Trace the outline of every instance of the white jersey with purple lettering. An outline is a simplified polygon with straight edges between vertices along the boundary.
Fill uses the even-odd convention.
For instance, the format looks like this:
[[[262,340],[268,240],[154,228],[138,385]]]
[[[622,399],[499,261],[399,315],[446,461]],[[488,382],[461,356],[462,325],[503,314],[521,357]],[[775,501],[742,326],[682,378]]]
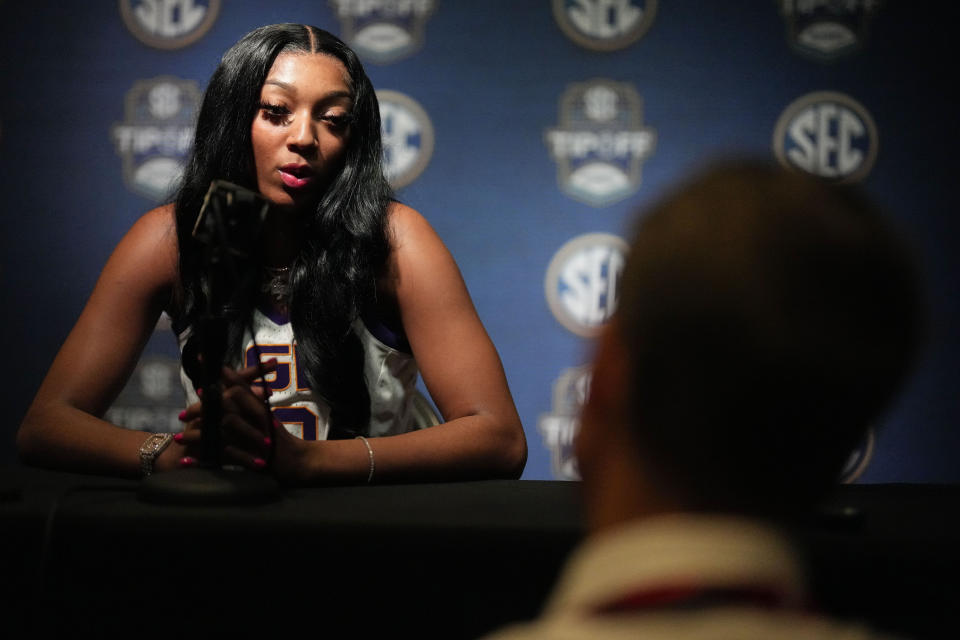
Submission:
[[[291,434],[306,440],[323,440],[328,438],[330,409],[328,405],[310,389],[299,360],[291,323],[287,317],[279,314],[267,314],[255,309],[253,316],[253,328],[262,361],[277,358],[277,369],[265,378],[271,391],[270,402],[274,415]],[[370,398],[370,424],[364,435],[375,437],[397,434],[417,429],[412,405],[418,373],[417,365],[403,339],[376,322],[370,322],[372,329],[362,320],[357,319],[352,328],[360,340],[364,354],[364,373]],[[247,366],[257,363],[257,353],[251,336],[248,331],[244,337],[243,364]],[[189,405],[199,400],[192,383],[181,366],[181,379]],[[190,332],[183,332],[179,340],[182,349]]]

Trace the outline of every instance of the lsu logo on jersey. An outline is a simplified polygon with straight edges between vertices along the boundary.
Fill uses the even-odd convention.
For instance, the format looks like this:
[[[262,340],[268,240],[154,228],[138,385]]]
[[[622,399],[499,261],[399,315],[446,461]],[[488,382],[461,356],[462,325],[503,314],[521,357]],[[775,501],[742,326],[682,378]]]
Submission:
[[[569,85],[559,101],[558,127],[546,130],[545,140],[558,171],[558,183],[562,191],[576,200],[595,207],[602,207],[630,196],[640,188],[642,162],[651,155],[656,143],[656,132],[643,124],[643,100],[630,84],[603,79],[594,79],[586,82]]]
[[[824,91],[808,94],[791,103],[782,114],[775,127],[773,142],[775,155],[784,166],[797,169],[835,182],[855,182],[863,179],[871,170],[877,157],[879,142],[877,130],[871,115],[863,105],[847,95],[835,92]]]
[[[220,0],[199,1],[195,0],[120,0],[121,15],[126,26],[137,39],[149,46],[162,49],[176,49],[188,46],[202,37],[210,28],[216,19],[220,8]]]
[[[118,155],[122,158],[124,181],[132,191],[152,200],[159,200],[170,195],[170,191],[181,175],[186,156],[193,141],[196,113],[200,98],[200,89],[194,81],[178,79],[169,75],[137,81],[125,96],[124,121],[113,126],[111,132]]]
[[[551,465],[553,477],[560,480],[579,480],[580,476],[574,452],[573,444],[580,425],[580,415],[588,393],[592,370],[587,366],[565,369],[553,385],[552,412],[539,416],[538,429],[546,447],[551,453]]]
[[[387,90],[376,91],[379,105],[384,158],[384,169],[386,176],[392,187],[396,189],[409,185],[424,171],[432,155],[434,143],[434,129],[426,112],[417,102],[408,96],[399,92]]]
[[[419,49],[423,44],[426,21],[433,12],[436,4],[435,0],[330,0],[330,5],[335,9],[341,24],[343,39],[365,60],[381,64],[391,63],[408,56]]]
[[[558,322],[575,334],[585,337],[595,337],[615,311],[618,300],[621,277],[628,248],[627,243],[620,237],[604,233],[590,233],[575,238],[566,243],[553,257],[548,267],[545,282],[545,292],[549,307]]]
[[[600,51],[610,51],[625,48],[640,39],[649,29],[656,14],[657,0],[552,0],[553,14],[560,28],[574,42],[588,49]]]
[[[880,0],[781,0],[781,12],[786,21],[788,41],[795,50],[808,57],[824,61],[831,60],[861,48],[867,36],[868,25],[870,20],[879,7]]]
[[[864,439],[858,447],[852,452],[845,465],[841,473],[841,482],[849,484],[855,482],[864,472],[872,459],[875,447],[876,439],[875,429],[871,426],[868,430]]]

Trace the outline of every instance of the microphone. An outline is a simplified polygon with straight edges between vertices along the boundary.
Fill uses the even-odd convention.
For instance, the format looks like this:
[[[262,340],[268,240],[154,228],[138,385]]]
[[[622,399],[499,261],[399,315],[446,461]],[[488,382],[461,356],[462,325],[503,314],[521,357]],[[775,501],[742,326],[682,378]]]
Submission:
[[[226,469],[222,467],[220,427],[223,418],[221,369],[225,361],[227,341],[227,317],[237,298],[245,293],[247,281],[256,275],[256,247],[271,204],[260,194],[227,181],[214,180],[208,189],[191,234],[195,242],[201,245],[203,305],[196,327],[200,358],[199,374],[202,399],[201,455],[199,467],[149,475],[142,481],[138,495],[143,501],[176,504],[228,504],[265,502],[279,498],[279,486],[273,476],[244,469]]]
[[[198,242],[219,252],[223,252],[235,260],[249,261],[269,210],[270,202],[258,193],[224,180],[213,180],[206,194],[192,231],[192,237]]]
[[[246,281],[254,275],[253,255],[260,232],[269,209],[269,202],[257,193],[227,181],[215,180],[210,184],[192,231],[193,240],[201,245],[203,284],[205,303],[197,327],[200,356],[200,385],[203,390],[202,398],[203,424],[201,465],[220,465],[222,448],[219,429],[211,426],[220,424],[222,417],[220,372],[225,360],[227,340],[227,317],[237,297],[244,294]]]

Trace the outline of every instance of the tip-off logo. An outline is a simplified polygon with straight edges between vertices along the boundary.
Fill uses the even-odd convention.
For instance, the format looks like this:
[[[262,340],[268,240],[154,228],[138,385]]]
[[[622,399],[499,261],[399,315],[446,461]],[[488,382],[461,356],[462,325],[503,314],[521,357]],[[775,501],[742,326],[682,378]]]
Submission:
[[[200,99],[200,89],[194,81],[162,76],[154,79],[137,81],[125,97],[124,122],[113,125],[112,134],[118,155],[122,157],[124,179],[131,190],[154,201],[168,197],[172,188],[181,175],[185,159],[193,140],[196,112]]]
[[[588,205],[600,207],[619,201],[635,193],[640,186],[642,162],[653,153],[657,136],[653,129],[643,126],[643,100],[630,84],[601,79],[594,80],[570,85],[560,99],[559,106],[558,127],[546,130],[545,141],[557,166],[559,187],[569,196]]]
[[[621,276],[628,248],[627,243],[618,236],[602,233],[592,233],[577,237],[568,242],[555,254],[548,267],[545,282],[545,292],[549,307],[556,319],[566,328],[576,334],[585,337],[595,337],[614,312],[618,301]]]
[[[384,170],[387,178],[393,188],[397,189],[412,183],[423,171],[429,162],[434,147],[434,128],[425,110],[412,98],[396,91],[381,90],[376,92],[379,104],[384,158]]]
[[[538,428],[545,445],[551,453],[551,465],[554,478],[561,480],[580,480],[579,468],[574,453],[574,442],[580,426],[580,416],[588,394],[593,369],[587,366],[565,369],[553,385],[552,412],[541,416],[538,422]]]
[[[209,0],[205,2],[194,0],[120,0],[120,10],[125,25],[137,39],[149,46],[162,49],[176,49],[188,46],[202,37],[210,28],[215,21],[220,8],[220,0]]]
[[[639,40],[650,28],[656,13],[657,0],[552,0],[554,16],[562,31],[574,42],[588,49],[599,51],[611,51],[624,48]]]
[[[854,182],[862,180],[871,170],[876,160],[879,144],[877,129],[869,112],[857,101],[841,93],[825,91],[811,93],[796,100],[788,106],[777,122],[773,138],[773,147],[777,158],[785,167],[798,169],[835,182]]]
[[[788,42],[800,53],[810,58],[825,61],[832,60],[859,49],[866,39],[869,21],[880,6],[880,0],[781,0],[781,12],[786,20]]]
[[[342,27],[342,37],[364,60],[381,64],[391,63],[410,55],[423,45],[426,21],[433,12],[436,4],[435,0],[330,0],[330,4],[336,11]]]
[[[133,429],[146,429],[158,432],[174,432],[183,430],[183,423],[177,418],[184,405],[184,396],[180,381],[180,365],[178,359],[157,355],[146,355],[141,359],[127,384],[111,407],[106,413],[105,418],[115,424]]]

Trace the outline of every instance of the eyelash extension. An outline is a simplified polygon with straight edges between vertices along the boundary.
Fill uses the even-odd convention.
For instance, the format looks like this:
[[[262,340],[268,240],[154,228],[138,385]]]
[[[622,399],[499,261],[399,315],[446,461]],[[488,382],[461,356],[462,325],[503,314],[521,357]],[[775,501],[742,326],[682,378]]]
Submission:
[[[257,107],[264,112],[266,117],[271,120],[284,121],[290,117],[291,113],[289,109],[283,105],[265,102],[261,102]],[[341,128],[352,124],[356,117],[351,113],[335,115],[322,115],[318,119],[329,124],[334,127]]]
[[[280,104],[270,103],[266,102],[262,102],[258,104],[259,109],[265,110],[272,113],[281,114],[289,114],[289,110],[284,106]]]
[[[268,120],[279,123],[284,122],[290,117],[290,110],[280,104],[261,102],[258,106]]]
[[[336,127],[343,127],[353,123],[355,119],[354,115],[350,113],[337,115],[325,115],[320,117],[319,119]]]

